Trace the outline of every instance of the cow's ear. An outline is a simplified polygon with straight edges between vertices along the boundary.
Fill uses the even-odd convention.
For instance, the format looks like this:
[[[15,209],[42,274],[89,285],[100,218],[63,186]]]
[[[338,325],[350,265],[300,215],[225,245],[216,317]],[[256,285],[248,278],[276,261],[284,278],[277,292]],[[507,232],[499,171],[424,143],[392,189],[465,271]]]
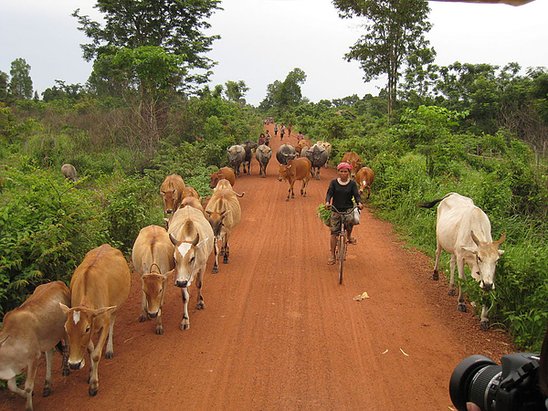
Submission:
[[[477,252],[477,248],[471,247],[461,247],[462,250],[468,253],[473,253],[471,254],[477,255],[478,251]]]
[[[109,313],[113,311],[118,307],[116,306],[112,306],[108,307],[105,307],[97,309],[92,311],[92,316],[95,317],[96,317],[102,314]]]
[[[70,308],[64,304],[63,303],[59,303],[59,305],[61,309],[64,313],[66,316],[70,310]]]
[[[503,255],[505,251],[504,250],[500,250],[499,248],[498,252],[499,256],[502,256]]]

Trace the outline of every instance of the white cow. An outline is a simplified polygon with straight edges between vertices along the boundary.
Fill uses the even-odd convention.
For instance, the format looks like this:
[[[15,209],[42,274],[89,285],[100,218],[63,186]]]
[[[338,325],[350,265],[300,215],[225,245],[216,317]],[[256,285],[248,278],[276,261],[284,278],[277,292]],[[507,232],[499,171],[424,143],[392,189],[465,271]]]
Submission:
[[[478,207],[474,205],[472,199],[456,193],[449,193],[444,198],[420,205],[428,209],[440,202],[437,211],[436,238],[437,242],[436,257],[433,279],[437,281],[439,277],[438,270],[440,257],[442,249],[451,254],[450,267],[450,295],[455,295],[454,282],[454,271],[456,263],[460,280],[465,280],[464,265],[466,263],[470,269],[474,279],[479,282],[480,288],[487,292],[495,288],[494,284],[496,263],[504,251],[498,249],[499,245],[507,239],[504,233],[497,242],[492,240],[490,222],[488,216]],[[481,328],[485,330],[489,326],[488,309],[484,304],[481,314]],[[459,283],[458,306],[459,311],[466,312],[466,307]]]
[[[177,210],[170,221],[168,232],[171,241],[175,247],[174,255],[175,261],[175,269],[169,272],[174,274],[176,286],[182,289],[183,310],[184,308],[183,316],[180,326],[180,330],[187,330],[190,326],[188,307],[189,295],[188,288],[196,278],[196,286],[198,290],[197,301],[197,308],[201,309],[205,308],[202,292],[203,279],[207,261],[214,248],[214,234],[210,224],[204,215],[202,211],[192,207],[185,207]]]

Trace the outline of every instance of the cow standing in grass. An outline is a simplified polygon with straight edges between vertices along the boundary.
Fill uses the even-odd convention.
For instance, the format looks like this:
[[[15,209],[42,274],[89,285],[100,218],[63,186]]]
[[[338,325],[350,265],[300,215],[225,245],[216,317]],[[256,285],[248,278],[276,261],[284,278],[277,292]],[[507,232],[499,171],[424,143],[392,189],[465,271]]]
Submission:
[[[424,208],[430,208],[440,203],[437,210],[436,235],[436,256],[433,279],[438,280],[439,276],[438,272],[440,256],[443,249],[451,254],[450,267],[450,295],[455,295],[454,282],[454,270],[456,264],[458,271],[460,280],[465,280],[464,266],[465,264],[470,268],[472,277],[476,280],[483,291],[488,292],[495,288],[495,270],[497,262],[504,251],[499,249],[500,244],[505,241],[506,237],[504,233],[498,241],[492,241],[491,226],[488,216],[469,198],[456,193],[449,193],[445,197],[420,205]],[[481,315],[481,329],[488,329],[489,323],[487,306],[483,305]],[[458,311],[466,312],[466,307],[459,283],[458,298]]]

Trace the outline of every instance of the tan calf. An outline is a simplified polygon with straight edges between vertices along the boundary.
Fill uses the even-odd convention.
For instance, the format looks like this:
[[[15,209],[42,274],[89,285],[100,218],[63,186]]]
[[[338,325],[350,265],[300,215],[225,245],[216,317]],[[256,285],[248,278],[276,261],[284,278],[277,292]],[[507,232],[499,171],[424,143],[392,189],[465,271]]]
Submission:
[[[295,181],[302,180],[301,195],[306,197],[306,187],[311,177],[311,161],[304,157],[300,157],[293,160],[289,160],[285,166],[280,163],[278,180],[281,181],[285,179],[289,184],[288,194],[286,201],[290,200],[290,197],[295,198],[293,188]]]
[[[117,308],[126,301],[130,291],[131,279],[129,267],[122,253],[108,244],[105,244],[88,252],[73,274],[70,285],[71,295],[71,308],[61,304],[66,315],[65,329],[67,333],[69,344],[69,365],[71,369],[82,369],[85,364],[84,353],[86,349],[90,355],[91,362],[88,391],[90,396],[96,395],[99,387],[98,366],[105,342],[107,342],[105,356],[108,360],[113,357],[113,328],[115,323]],[[95,333],[100,333],[96,344],[92,341]]]
[[[206,215],[212,227],[215,238],[214,246],[215,260],[212,272],[218,273],[218,257],[220,253],[223,257],[223,263],[227,265],[229,258],[229,236],[232,229],[240,222],[241,216],[241,208],[235,192],[231,189],[216,189],[209,201],[205,209]],[[219,251],[219,241],[222,245]]]
[[[371,192],[371,186],[374,180],[375,176],[374,172],[371,168],[364,166],[359,169],[355,175],[355,179],[358,184],[359,190],[360,195],[363,195],[364,192],[367,191],[367,200],[370,196]]]
[[[7,313],[4,318],[3,328],[0,332],[0,379],[7,380],[9,389],[26,399],[26,410],[33,410],[32,398],[36,373],[42,352],[46,352],[46,375],[43,396],[51,394],[51,366],[53,349],[58,342],[64,338],[64,329],[65,315],[59,306],[60,302],[66,305],[70,304],[70,293],[68,288],[61,280],[38,286],[30,297],[19,307]],[[26,369],[26,381],[23,389],[17,388],[16,376]],[[64,354],[63,363],[63,373],[67,376],[66,357]]]
[[[185,184],[182,177],[177,174],[171,174],[166,177],[161,185],[160,189],[160,193],[162,197],[164,205],[164,213],[168,214],[172,214],[180,205],[183,198],[183,191],[185,187]]]
[[[229,167],[222,167],[216,172],[211,175],[210,182],[210,188],[215,188],[219,180],[224,179],[228,180],[230,182],[231,186],[234,186],[236,178],[235,174],[233,169]]]
[[[175,267],[174,254],[174,247],[170,240],[166,230],[160,226],[152,225],[142,228],[132,248],[132,260],[135,270],[141,275],[142,295],[142,312],[139,318],[140,323],[148,319],[156,318],[156,325],[155,330],[156,334],[161,335],[164,331],[162,321],[162,310],[167,282],[167,273]],[[199,202],[196,198],[190,197],[191,198]]]

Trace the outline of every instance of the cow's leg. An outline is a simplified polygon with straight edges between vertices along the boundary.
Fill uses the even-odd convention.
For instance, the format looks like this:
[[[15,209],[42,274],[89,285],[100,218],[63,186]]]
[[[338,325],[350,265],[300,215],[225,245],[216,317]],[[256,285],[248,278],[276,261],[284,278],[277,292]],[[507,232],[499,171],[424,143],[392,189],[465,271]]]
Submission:
[[[448,293],[448,295],[452,296],[456,295],[456,292],[454,284],[454,274],[455,270],[456,258],[455,254],[452,254],[450,260],[450,289]]]
[[[462,292],[462,281],[464,281],[464,259],[458,256],[457,261],[457,266],[460,282],[459,280],[458,293],[458,310],[462,312],[466,312],[467,311],[466,306]]]
[[[46,364],[46,370],[44,386],[42,394],[45,397],[50,395],[52,391],[51,382],[51,378],[52,358],[54,350],[54,349],[45,352]]]
[[[306,196],[306,188],[309,180],[307,179],[309,178],[304,178],[302,182],[301,193],[302,196]]]
[[[147,307],[146,295],[144,291],[142,291],[142,301],[141,305],[142,309],[141,315],[139,317],[139,322],[144,322],[148,318]]]
[[[442,250],[442,248],[438,241],[437,243],[435,257],[435,262],[434,271],[432,276],[433,280],[439,280],[439,270],[438,272],[440,258]]]
[[[214,240],[214,264],[212,269],[212,273],[218,273],[219,269],[218,268],[218,261],[219,249],[218,240],[216,237]]]
[[[226,264],[228,263],[229,257],[228,237],[228,232],[225,231],[223,234],[222,250],[223,258],[223,263]]]
[[[203,272],[205,272],[205,263],[204,265],[200,270],[197,276],[196,286],[198,290],[197,295],[197,303],[196,308],[199,309],[203,309],[205,308],[205,304],[201,290],[203,285]]]
[[[484,329],[484,331],[489,329],[489,322],[488,315],[489,309],[484,303],[482,306],[482,310],[480,320],[481,318],[480,326],[483,331]]]
[[[180,328],[181,330],[185,330],[190,328],[188,309],[189,293],[187,287],[183,287],[182,290],[183,313],[183,317],[180,324]]]
[[[109,320],[109,324],[108,337],[105,355],[106,360],[107,359],[112,359],[114,355],[113,346],[113,330],[116,318],[116,314],[113,312],[111,312]]]
[[[70,373],[68,362],[69,353],[68,352],[68,341],[66,337],[62,343],[62,375],[67,377]]]
[[[25,390],[21,389],[17,386],[16,377],[14,377],[9,380],[8,381],[7,386],[8,384],[8,389],[14,393],[18,394],[19,395],[24,398],[28,398],[27,397]]]
[[[110,327],[112,323],[108,318],[104,324],[101,330],[99,338],[97,344],[94,349],[90,356],[91,362],[91,367],[89,384],[88,393],[91,396],[95,396],[97,393],[99,388],[98,369],[102,351],[107,338],[110,339],[111,337]]]

